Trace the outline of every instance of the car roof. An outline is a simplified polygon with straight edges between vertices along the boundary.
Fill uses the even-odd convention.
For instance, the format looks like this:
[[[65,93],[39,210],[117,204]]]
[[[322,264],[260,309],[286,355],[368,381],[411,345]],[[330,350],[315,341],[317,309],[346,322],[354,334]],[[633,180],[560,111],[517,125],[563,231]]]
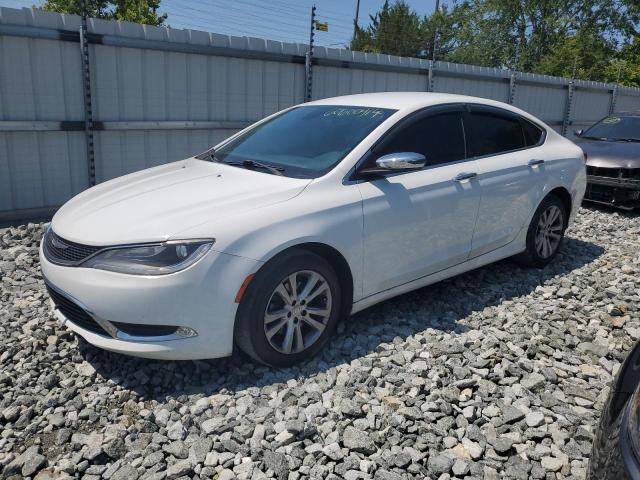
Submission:
[[[374,93],[357,94],[327,98],[310,102],[303,105],[317,105],[356,106],[374,108],[385,108],[408,112],[435,105],[451,103],[474,103],[497,107],[533,118],[531,115],[509,104],[485,98],[464,95],[430,92],[378,92]]]

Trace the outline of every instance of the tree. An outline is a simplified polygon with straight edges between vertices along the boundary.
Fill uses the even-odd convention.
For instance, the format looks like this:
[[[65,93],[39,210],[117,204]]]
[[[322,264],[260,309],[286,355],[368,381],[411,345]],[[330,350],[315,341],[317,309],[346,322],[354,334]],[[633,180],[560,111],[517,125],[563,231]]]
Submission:
[[[423,38],[421,26],[422,20],[403,0],[399,0],[389,7],[389,0],[385,0],[382,10],[370,17],[371,24],[366,29],[356,28],[356,32],[351,44],[351,49],[360,51],[382,53],[404,56],[420,56],[423,52]]]
[[[604,72],[604,81],[619,83],[630,86],[640,87],[640,35],[633,37],[633,41],[624,46],[618,56],[610,62]]]
[[[582,79],[605,80],[605,72],[616,55],[616,49],[614,44],[596,35],[591,31],[582,28],[575,34],[560,38],[555,44],[552,50],[540,59],[532,67],[532,71],[551,75]]]
[[[432,15],[421,18],[402,0],[390,5],[388,0],[376,15],[372,15],[370,25],[364,29],[358,29],[351,45],[352,49],[400,55],[433,58],[440,60],[538,73],[605,81],[619,79],[621,83],[635,85],[639,83],[640,43],[640,2],[636,0],[455,0],[450,9],[444,8]]]
[[[81,15],[84,7],[83,4],[86,3],[87,16],[111,20],[120,20],[152,25],[161,25],[167,17],[167,15],[158,15],[157,10],[160,4],[160,0],[51,0],[47,0],[43,6],[44,10],[62,13]]]

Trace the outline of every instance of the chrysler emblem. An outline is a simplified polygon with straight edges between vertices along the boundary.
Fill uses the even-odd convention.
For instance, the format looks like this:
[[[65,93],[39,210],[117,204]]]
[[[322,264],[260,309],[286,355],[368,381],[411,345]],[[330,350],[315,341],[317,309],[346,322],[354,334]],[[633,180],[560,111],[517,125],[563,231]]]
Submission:
[[[69,248],[69,246],[65,243],[56,237],[52,237],[51,242],[54,247],[58,249],[64,249],[62,250]]]

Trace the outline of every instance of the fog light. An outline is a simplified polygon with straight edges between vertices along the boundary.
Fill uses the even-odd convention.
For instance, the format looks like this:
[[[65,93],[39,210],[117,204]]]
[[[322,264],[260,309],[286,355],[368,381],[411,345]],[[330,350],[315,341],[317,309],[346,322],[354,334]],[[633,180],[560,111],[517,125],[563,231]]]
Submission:
[[[197,336],[197,332],[193,329],[188,327],[181,326],[175,331],[175,335],[177,335],[183,337],[193,337]]]

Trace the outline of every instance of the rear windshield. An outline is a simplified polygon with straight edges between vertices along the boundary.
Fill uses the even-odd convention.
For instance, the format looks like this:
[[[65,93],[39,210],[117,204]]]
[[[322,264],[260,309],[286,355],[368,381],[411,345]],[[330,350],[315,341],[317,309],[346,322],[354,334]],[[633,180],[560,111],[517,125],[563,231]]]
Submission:
[[[293,108],[250,130],[215,151],[215,158],[222,162],[240,164],[247,161],[259,162],[277,168],[286,176],[306,178],[315,178],[329,171],[363,140],[370,133],[395,111],[390,109],[336,105],[332,106],[318,105]]]
[[[628,116],[617,116],[613,115],[606,118],[597,123],[583,133],[583,138],[590,138],[607,140],[632,141],[640,141],[640,117]]]

